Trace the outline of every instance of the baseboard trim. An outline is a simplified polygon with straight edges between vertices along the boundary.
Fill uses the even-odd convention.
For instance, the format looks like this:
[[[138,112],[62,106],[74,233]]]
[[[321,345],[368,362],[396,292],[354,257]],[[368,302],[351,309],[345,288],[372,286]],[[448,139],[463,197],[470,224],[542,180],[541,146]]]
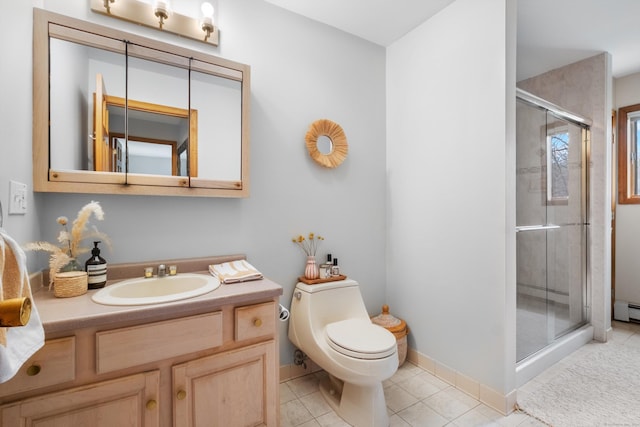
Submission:
[[[516,402],[516,390],[504,395],[481,383],[427,356],[420,353],[414,349],[409,348],[407,354],[407,359],[411,362],[444,381],[504,415],[507,415],[513,412]]]
[[[306,366],[300,365],[289,364],[280,366],[280,382],[284,382],[296,378],[311,374],[318,371],[323,370],[319,366],[309,359],[305,361]]]
[[[426,356],[413,349],[408,348],[407,355],[407,360],[444,381],[504,415],[507,415],[513,412],[516,402],[516,390],[514,390],[506,396],[475,380],[458,372],[453,369]],[[305,361],[306,366],[289,364],[280,366],[280,383],[310,374],[323,369],[309,359]]]

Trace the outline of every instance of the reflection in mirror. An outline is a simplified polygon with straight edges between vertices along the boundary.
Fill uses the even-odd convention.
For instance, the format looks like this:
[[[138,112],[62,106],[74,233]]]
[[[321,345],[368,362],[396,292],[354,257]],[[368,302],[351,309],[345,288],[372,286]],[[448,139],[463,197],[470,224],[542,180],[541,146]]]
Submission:
[[[147,173],[165,175],[176,175],[177,165],[177,153],[174,145],[170,143],[164,144],[157,142],[152,142],[136,141],[131,138],[128,142],[128,165],[127,169],[132,173]]]
[[[98,67],[111,76],[111,89],[116,93],[125,93],[125,56],[122,54],[99,49],[51,37],[50,42],[50,124],[50,163],[53,170],[94,170],[93,139],[93,116],[89,107],[93,104],[92,94],[96,92],[94,70]],[[124,51],[124,42],[120,46]]]
[[[211,66],[195,59],[192,63],[191,82],[191,108],[198,111],[198,115],[207,119],[198,121],[197,133],[199,141],[208,141],[198,147],[198,178],[237,181],[241,180],[242,170],[242,82],[206,73]]]
[[[41,10],[36,8],[34,12],[33,113],[34,191],[241,197],[248,197],[250,67],[221,58]],[[141,166],[135,147],[146,146],[147,165]],[[165,159],[157,169],[148,166],[161,157]]]
[[[317,140],[317,147],[318,151],[324,155],[326,155],[330,154],[333,150],[333,145],[332,141],[328,136],[324,135],[320,135]]]
[[[124,99],[115,97],[107,96],[105,101],[107,112],[109,141],[107,155],[108,159],[102,168],[97,163],[95,170],[136,173],[177,176],[188,176],[187,161],[187,149],[189,145],[189,127],[190,119],[197,127],[197,115],[195,111],[190,117],[188,111],[147,103],[141,103],[133,100],[129,100],[128,128],[125,128],[125,116]],[[132,154],[131,141],[143,142],[149,147],[154,144],[172,146],[173,156],[169,156],[170,166],[154,169],[149,167],[139,168],[133,168],[134,163],[129,158]],[[122,152],[124,166],[116,161],[116,154]],[[125,131],[129,132],[128,143],[125,137]],[[182,168],[178,162],[185,162]],[[158,151],[165,151],[161,146]],[[177,155],[182,154],[182,161]],[[150,153],[157,153],[154,149]]]
[[[190,138],[188,69],[130,56],[127,62],[124,54],[87,46],[69,41],[51,38],[51,92],[60,96],[51,97],[56,108],[52,108],[52,153],[59,153],[53,156],[52,169],[90,170],[105,172],[118,172],[188,176],[189,146],[196,153],[197,137]],[[149,167],[130,169],[131,163],[126,161],[128,155],[127,132],[129,140],[165,143],[170,140],[184,155],[184,167],[179,171],[176,157],[173,168],[155,170]],[[83,93],[87,92],[85,84],[91,80],[82,75],[80,80],[74,73],[68,73],[70,68],[74,70],[81,69],[90,76],[95,72],[96,78],[92,97],[79,96],[77,113],[69,114],[69,108],[59,108],[68,98],[69,91]],[[131,53],[157,57],[158,54],[140,46],[127,49]],[[186,59],[165,53],[159,59],[184,64]],[[114,161],[118,148],[114,144],[114,136],[118,137],[123,158],[118,164]],[[81,109],[87,98],[93,101],[91,115]],[[86,134],[85,128],[91,129],[91,143],[85,143],[80,136]],[[76,129],[77,138],[69,138],[69,129]],[[129,98],[127,115],[125,115],[125,97],[128,93]],[[79,117],[84,117],[87,124],[73,122]],[[69,67],[69,64],[86,64],[86,67]],[[197,172],[196,163],[194,158],[193,177]],[[197,121],[197,114],[192,118]]]
[[[189,142],[189,123],[188,119],[189,105],[189,70],[175,66],[134,57],[130,57],[128,63],[128,129],[129,137],[145,138],[145,140],[157,139],[174,141],[175,145]],[[179,62],[183,58],[165,58]],[[144,49],[136,46],[136,52]],[[142,52],[150,55],[152,52]],[[134,99],[137,105],[132,105]],[[134,49],[130,48],[129,53]]]

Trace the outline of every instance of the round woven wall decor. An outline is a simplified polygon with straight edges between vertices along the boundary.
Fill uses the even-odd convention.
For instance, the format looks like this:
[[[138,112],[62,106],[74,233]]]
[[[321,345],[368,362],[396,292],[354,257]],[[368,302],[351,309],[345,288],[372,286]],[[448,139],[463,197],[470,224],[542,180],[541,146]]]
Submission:
[[[329,168],[334,168],[340,165],[344,160],[348,153],[348,145],[346,136],[341,126],[333,121],[326,119],[321,119],[313,122],[310,126],[305,138],[307,149],[312,159],[322,166]],[[331,151],[327,154],[323,154],[318,148],[318,137],[325,136],[331,140]]]

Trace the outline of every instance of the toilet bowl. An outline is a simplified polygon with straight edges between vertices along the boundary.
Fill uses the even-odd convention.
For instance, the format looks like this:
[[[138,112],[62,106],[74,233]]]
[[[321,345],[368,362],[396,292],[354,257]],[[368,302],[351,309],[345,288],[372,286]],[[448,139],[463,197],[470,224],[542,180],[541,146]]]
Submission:
[[[288,335],[291,342],[328,373],[328,377],[319,384],[321,392],[334,411],[350,424],[357,427],[387,427],[389,422],[383,390],[382,381],[391,377],[398,368],[397,342],[393,334],[384,328],[371,322],[363,302],[358,283],[351,279],[311,285],[297,283],[291,303]]]

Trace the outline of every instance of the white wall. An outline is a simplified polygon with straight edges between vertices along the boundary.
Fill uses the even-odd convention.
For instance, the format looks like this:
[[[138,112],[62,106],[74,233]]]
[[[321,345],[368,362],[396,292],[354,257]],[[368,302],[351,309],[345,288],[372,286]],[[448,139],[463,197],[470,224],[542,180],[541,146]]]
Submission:
[[[638,256],[640,249],[640,205],[624,204],[625,205],[616,204],[616,210],[615,285],[615,299],[640,305],[640,263],[638,263]],[[614,109],[640,103],[640,73],[630,75],[614,80]],[[615,178],[617,183],[617,175]]]
[[[388,275],[387,293],[392,312],[401,313],[410,327],[409,346],[453,371],[472,379],[504,396],[515,388],[515,245],[515,158],[513,154],[515,114],[515,26],[514,3],[508,0],[458,0],[389,48],[387,54],[387,85]]]
[[[226,254],[242,252],[264,274],[284,287],[283,304],[289,306],[293,287],[304,268],[305,256],[290,240],[295,235],[315,232],[326,237],[318,254],[322,260],[328,250],[338,257],[344,273],[361,282],[365,303],[371,314],[378,313],[385,300],[385,52],[384,48],[288,12],[260,0],[218,0],[221,45],[217,48],[91,13],[87,0],[34,1],[50,10],[207,52],[251,65],[252,88],[251,111],[251,197],[243,199],[155,197],[72,194],[30,194],[28,215],[20,217],[5,215],[5,228],[21,243],[41,239],[52,241],[57,235],[56,217],[63,215],[73,218],[85,203],[98,199],[105,210],[105,220],[96,224],[114,240],[113,252],[103,248],[102,255],[111,263]],[[2,134],[0,149],[0,200],[7,211],[9,178],[31,184],[31,39],[32,19],[31,2],[0,2],[0,44],[4,67],[0,67]],[[349,156],[338,169],[325,169],[314,163],[306,152],[304,137],[310,123],[323,117],[341,123],[349,142]],[[281,363],[292,363],[292,347],[286,338],[286,323],[281,323]],[[31,268],[44,268],[46,255],[28,254]]]
[[[0,122],[2,129],[0,136],[0,200],[4,218],[3,227],[19,243],[35,240],[40,237],[39,217],[34,207],[34,196],[29,192],[27,199],[29,212],[24,215],[9,215],[9,180],[15,180],[26,184],[32,189],[31,149],[32,101],[32,60],[31,56],[32,36],[31,14],[32,6],[30,1],[2,1],[0,5],[0,53],[2,57],[0,73]]]

